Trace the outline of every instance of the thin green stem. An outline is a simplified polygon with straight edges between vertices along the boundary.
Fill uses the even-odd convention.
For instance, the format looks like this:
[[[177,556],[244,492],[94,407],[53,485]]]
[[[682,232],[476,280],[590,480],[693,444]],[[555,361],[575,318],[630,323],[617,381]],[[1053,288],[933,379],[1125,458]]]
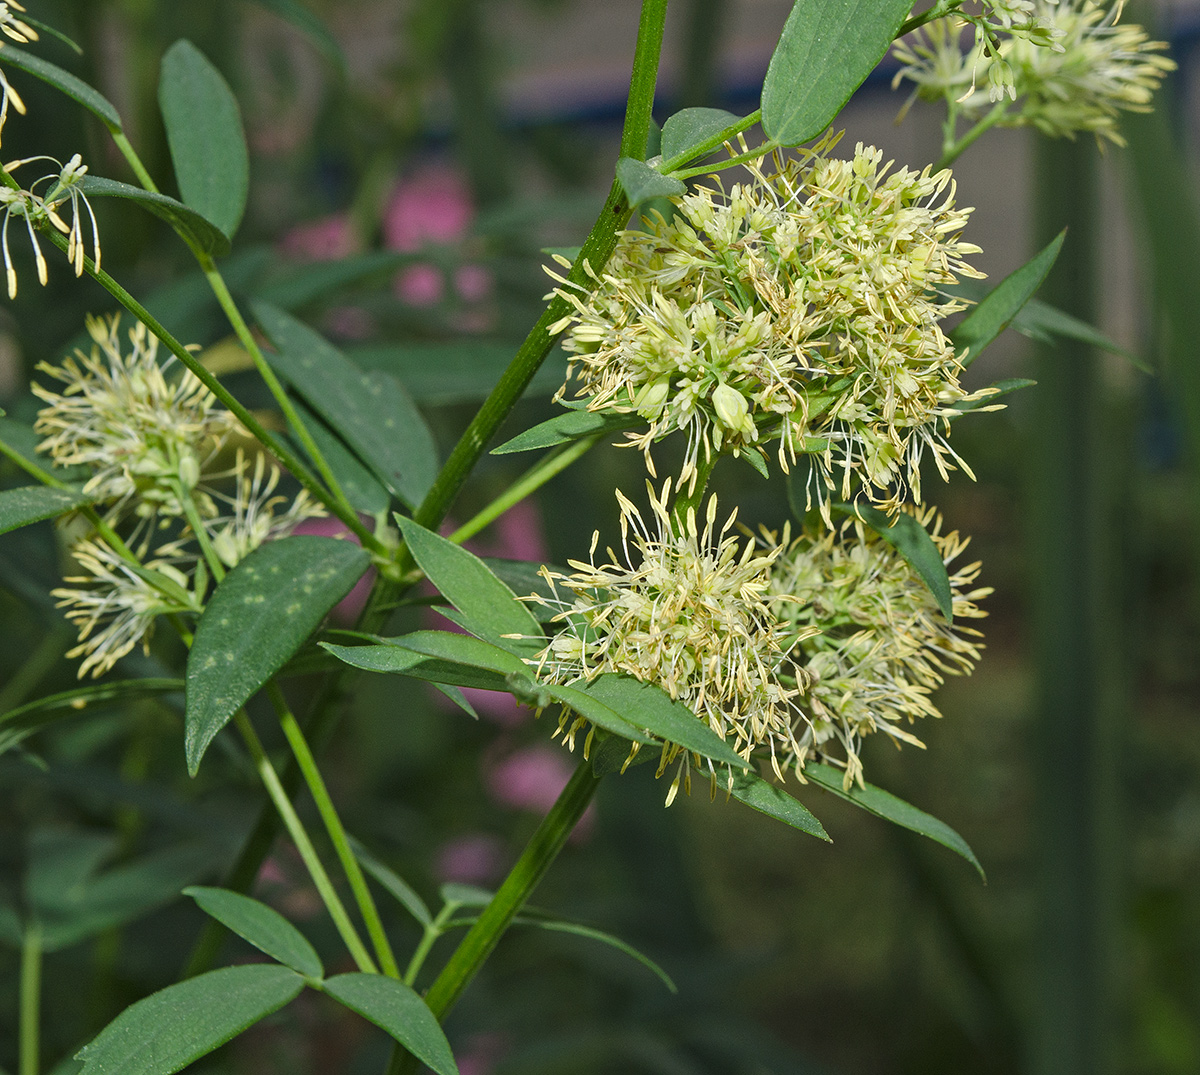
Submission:
[[[404,972],[403,980],[408,986],[413,986],[424,962],[436,941],[444,934],[447,924],[461,904],[448,901],[431,923],[424,926],[423,934]]]
[[[775,150],[781,148],[780,142],[769,140],[752,149],[723,160],[673,172],[670,174],[675,178],[683,180],[699,175],[722,171],[752,161],[760,159]]]
[[[952,163],[984,133],[999,122],[1007,114],[1009,101],[1002,99],[981,119],[974,124],[962,137],[949,140],[944,144],[942,156],[933,168],[935,172],[947,167]]]
[[[122,131],[110,131],[113,142],[129,164],[144,189],[158,193],[158,188],[138,155]]]
[[[503,493],[449,536],[449,540],[456,543],[462,543],[483,529],[497,518],[569,466],[588,451],[600,439],[598,434],[574,441],[556,450],[531,468]]]
[[[19,1054],[19,1075],[39,1075],[40,1062],[39,1053],[41,975],[43,954],[41,928],[37,920],[31,920],[26,925],[23,936],[20,977]]]
[[[962,0],[941,0],[926,11],[909,19],[902,24],[896,34],[897,39],[930,22],[953,13],[961,7]]]
[[[600,778],[594,775],[590,761],[583,759],[548,814],[541,823],[498,891],[466,934],[426,994],[426,1003],[440,1022],[457,1001],[562,849],[595,794]],[[393,1075],[410,1075],[417,1069],[417,1060],[409,1054],[391,1066]]]
[[[394,978],[399,978],[399,968],[362,870],[352,850],[348,837],[308,743],[278,684],[272,680],[268,685],[268,692],[284,732],[349,882],[383,973]]]
[[[244,710],[238,710],[234,720],[251,756],[254,766],[267,790],[343,940],[360,972],[376,974],[378,970],[357,932],[281,782]]]
[[[214,549],[193,498],[183,489],[181,484],[177,484],[175,491],[184,509],[185,516],[192,529],[205,561],[214,580],[218,584],[224,579],[226,572],[225,568]]]
[[[201,268],[223,311],[287,421],[316,467],[322,479],[336,498],[342,503],[347,511],[354,511],[332,470],[300,417],[286,391],[269,364],[235,302],[212,258],[205,253],[198,256]]]

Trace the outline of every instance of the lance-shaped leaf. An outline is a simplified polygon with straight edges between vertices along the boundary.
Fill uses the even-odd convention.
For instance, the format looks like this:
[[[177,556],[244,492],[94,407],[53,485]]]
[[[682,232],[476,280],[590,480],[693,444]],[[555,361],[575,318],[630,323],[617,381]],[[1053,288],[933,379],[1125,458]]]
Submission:
[[[802,804],[782,788],[752,772],[735,773],[731,794],[739,801],[773,818],[825,841],[831,840],[818,819]]]
[[[375,856],[358,841],[351,837],[350,842],[355,857],[366,872],[386,890],[423,926],[430,926],[433,922],[433,917],[426,903],[412,887],[393,870]]]
[[[301,401],[296,401],[296,410],[316,445],[352,506],[358,511],[374,516],[386,511],[391,501],[390,493],[342,439]]]
[[[499,455],[552,447],[594,435],[615,432],[645,424],[645,420],[636,414],[619,414],[571,410],[534,426],[492,450],[490,454]]]
[[[956,349],[966,351],[960,358],[964,366],[970,365],[989,344],[1010,324],[1047,276],[1059,253],[1066,234],[1064,230],[1033,258],[1005,278],[981,300],[950,334],[950,338]]]
[[[974,866],[986,882],[986,877],[979,861],[965,840],[947,824],[886,791],[869,784],[864,787],[854,785],[848,791],[844,786],[844,772],[826,764],[809,762],[803,771],[806,778],[838,796],[877,816],[934,840],[959,854]]]
[[[37,522],[56,517],[91,502],[92,498],[79,490],[63,490],[46,486],[31,486],[0,491],[0,534]]]
[[[912,515],[900,513],[893,519],[880,510],[864,504],[844,505],[834,505],[834,512],[858,517],[901,553],[922,579],[933,595],[948,623],[953,621],[953,596],[947,570],[941,555],[931,537]]]
[[[453,661],[435,659],[391,643],[390,639],[378,645],[344,646],[323,642],[319,645],[333,656],[347,664],[365,671],[389,674],[401,674],[436,684],[508,692],[510,683],[504,674]]]
[[[695,107],[681,110],[667,119],[662,129],[661,152],[663,160],[673,162],[678,158],[684,163],[696,156],[700,147],[708,147],[719,136],[742,123],[740,117],[720,109]]]
[[[31,74],[56,88],[81,105],[102,121],[110,132],[115,134],[122,130],[121,119],[114,105],[95,89],[69,72],[33,54],[18,48],[6,42],[3,53],[5,63]]]
[[[186,686],[185,745],[189,772],[194,775],[212,739],[237,711],[301,647],[331,609],[350,591],[369,564],[369,554],[349,541],[302,535],[269,542],[254,550],[232,570],[218,586],[199,621],[187,663]]]
[[[468,629],[499,646],[517,652],[537,652],[544,643],[541,627],[533,615],[506,584],[496,577],[483,561],[464,548],[398,514],[394,517],[414,559],[439,592],[463,614]]]
[[[796,146],[820,134],[834,119],[850,97],[883,58],[912,6],[911,0],[796,0],[768,68],[762,94],[762,126],[768,137],[785,146]]]
[[[191,886],[183,890],[183,894],[191,897],[203,911],[262,952],[306,977],[320,979],[324,973],[320,959],[309,941],[285,918],[272,908],[251,897],[227,889],[201,886]]]
[[[432,434],[408,393],[396,379],[379,371],[363,373],[340,351],[305,324],[267,303],[255,302],[251,309],[278,351],[269,358],[272,366],[328,425],[337,432],[390,491],[411,507],[420,503],[435,478],[439,462]]]
[[[294,999],[303,988],[304,979],[287,967],[271,964],[255,964],[222,968],[167,987],[127,1008],[76,1056],[84,1063],[80,1075],[172,1075]]]
[[[107,178],[85,175],[80,182],[80,188],[88,197],[99,196],[118,197],[133,201],[148,211],[164,220],[196,249],[213,257],[218,257],[230,252],[230,241],[223,231],[194,209],[168,196]]]
[[[681,195],[686,192],[686,187],[680,180],[663,175],[646,162],[628,157],[623,157],[618,160],[616,168],[616,176],[626,194],[630,207],[635,207],[643,202],[653,198]]]
[[[325,982],[324,989],[329,996],[379,1026],[439,1075],[457,1075],[458,1069],[445,1036],[432,1012],[416,992],[399,980],[375,974],[350,973],[332,977]]]
[[[974,410],[987,407],[994,403],[999,397],[1024,388],[1036,385],[1036,381],[1026,378],[1007,378],[999,380],[988,387],[994,390],[990,395],[974,400],[957,404],[955,409],[965,413]]]
[[[679,992],[671,976],[656,962],[628,943],[613,935],[596,928],[546,915],[527,907],[523,913],[514,918],[514,925],[528,925],[548,931],[563,933],[599,942],[624,953],[648,969],[673,993]]]
[[[215,225],[227,238],[232,239],[245,211],[249,181],[249,157],[238,104],[223,76],[193,44],[181,39],[171,46],[163,57],[157,94],[182,201]]]

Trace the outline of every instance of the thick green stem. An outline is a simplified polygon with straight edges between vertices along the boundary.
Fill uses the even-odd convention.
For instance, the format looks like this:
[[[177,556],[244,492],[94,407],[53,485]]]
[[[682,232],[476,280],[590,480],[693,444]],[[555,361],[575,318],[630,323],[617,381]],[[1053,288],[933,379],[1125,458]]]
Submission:
[[[378,973],[376,966],[358,934],[282,784],[245,712],[240,710],[233,718],[252,757],[255,768],[268,792],[340,934],[359,970],[365,973]]]
[[[983,134],[997,123],[1008,113],[1008,100],[1001,99],[983,118],[978,121],[960,138],[953,140],[948,140],[944,143],[942,156],[933,168],[935,172],[947,167],[953,162]]]
[[[456,543],[462,543],[483,529],[497,518],[569,466],[589,450],[600,439],[598,434],[569,443],[552,453],[529,470],[502,494],[449,536],[449,540]]]
[[[346,875],[364,921],[378,961],[385,975],[400,978],[399,968],[362,870],[353,852],[346,832],[309,746],[277,683],[273,681],[268,684],[268,691],[284,732]]]
[[[493,898],[472,926],[426,994],[426,1003],[440,1022],[452,1008],[530,896],[563,847],[595,794],[600,778],[594,775],[590,761],[583,759],[550,811],[535,832],[518,860]],[[392,1069],[394,1075],[410,1075],[417,1070],[417,1060],[406,1054]]]
[[[202,254],[198,258],[202,270],[237,337],[250,356],[258,372],[274,398],[290,427],[300,441],[327,486],[348,512],[355,512],[328,464],[296,410],[286,391],[267,361],[234,300],[212,258]]]
[[[41,976],[43,949],[40,925],[34,920],[26,924],[23,937],[20,978],[19,1057],[19,1075],[39,1075],[40,1060],[39,1055]]]

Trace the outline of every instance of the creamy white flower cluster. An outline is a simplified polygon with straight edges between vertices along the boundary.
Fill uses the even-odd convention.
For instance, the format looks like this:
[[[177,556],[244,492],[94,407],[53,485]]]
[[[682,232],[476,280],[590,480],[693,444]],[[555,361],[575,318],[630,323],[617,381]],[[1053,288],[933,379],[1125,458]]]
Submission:
[[[84,656],[78,675],[101,675],[140,641],[147,647],[155,620],[163,614],[196,613],[202,610],[210,578],[201,551],[204,543],[227,569],[265,541],[290,533],[301,520],[325,513],[303,490],[290,504],[275,492],[281,473],[261,452],[251,459],[226,447],[241,427],[192,373],[158,362],[158,342],[139,322],[122,338],[118,317],[88,319],[91,352],[78,351],[60,366],[41,363],[37,369],[62,385],[60,391],[35,383],[31,389],[45,404],[34,426],[42,438],[39,447],[60,467],[82,468],[87,476],[83,488],[102,517],[106,533],[90,533],[75,542],[70,553],[83,573],[64,580],[72,585],[53,591],[79,630],[79,644],[67,656]]]

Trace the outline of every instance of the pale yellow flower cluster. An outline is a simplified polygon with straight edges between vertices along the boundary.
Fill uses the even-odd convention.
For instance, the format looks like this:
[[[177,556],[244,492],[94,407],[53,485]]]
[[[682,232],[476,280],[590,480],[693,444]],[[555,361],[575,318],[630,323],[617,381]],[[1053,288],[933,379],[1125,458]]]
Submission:
[[[1052,137],[1073,137],[1078,132],[1088,132],[1119,145],[1125,144],[1118,125],[1121,111],[1148,112],[1153,94],[1176,63],[1161,53],[1167,44],[1151,40],[1141,25],[1119,23],[1124,0],[1105,7],[1089,0],[1026,0],[1029,20],[1043,29],[1041,36],[1011,33],[995,49],[977,35],[973,44],[964,48],[960,30],[948,20],[936,20],[895,45],[894,54],[904,65],[895,78],[912,81],[921,97],[952,100],[961,116],[978,119],[1006,94],[1015,102],[997,121],[1001,126],[1032,126]],[[975,90],[976,80],[986,77],[991,88],[988,100]]]
[[[591,410],[637,413],[648,425],[626,435],[648,455],[653,442],[679,429],[689,438],[683,482],[716,452],[758,452],[777,439],[777,459],[784,470],[804,452],[816,460],[818,499],[864,491],[874,502],[893,507],[908,488],[919,497],[919,463],[928,448],[942,474],[959,462],[946,443],[947,421],[969,397],[959,385],[959,359],[938,323],[964,306],[938,288],[978,274],[965,259],[979,249],[959,238],[970,211],[956,208],[951,173],[894,169],[878,149],[858,144],[849,160],[831,157],[837,135],[789,158],[772,157],[748,166],[753,178],[728,189],[706,185],[673,200],[674,216],[645,221],[647,230],[623,232],[616,252],[590,295],[559,288],[575,309],[556,329],[564,328],[578,394]]]
[[[969,542],[955,531],[943,534],[941,515],[931,508],[913,513],[927,529],[949,572],[955,625],[947,623],[927,585],[896,549],[856,519],[846,521],[838,530],[802,534],[778,554],[770,574],[770,592],[777,601],[775,614],[799,636],[791,657],[805,675],[800,702],[808,725],[799,740],[799,763],[812,756],[845,767],[845,787],[862,781],[861,739],[876,732],[918,746],[924,746],[907,728],[918,718],[941,716],[930,695],[947,674],[969,674],[980,655],[979,632],[960,623],[985,616],[976,603],[992,592],[990,588],[971,588],[979,575],[980,563],[951,568]]]
[[[303,490],[282,512],[287,499],[274,493],[280,477],[278,468],[259,453],[251,464],[239,450],[232,466],[218,467],[221,450],[240,426],[191,371],[175,372],[158,361],[158,342],[139,322],[122,338],[119,317],[88,319],[91,352],[78,352],[58,367],[43,363],[37,368],[64,386],[60,392],[35,383],[31,389],[45,404],[34,426],[42,438],[39,447],[60,467],[84,467],[89,475],[84,487],[108,527],[123,530],[134,557],[93,533],[73,544],[72,557],[85,573],[65,579],[73,585],[53,592],[79,630],[80,643],[68,656],[85,656],[78,674],[102,675],[138,643],[148,645],[154,620],[165,613],[195,613],[202,609],[210,577],[196,543],[207,542],[224,567],[232,567],[261,543],[290,533],[301,520],[325,513]],[[220,481],[233,479],[234,493],[222,492]]]

